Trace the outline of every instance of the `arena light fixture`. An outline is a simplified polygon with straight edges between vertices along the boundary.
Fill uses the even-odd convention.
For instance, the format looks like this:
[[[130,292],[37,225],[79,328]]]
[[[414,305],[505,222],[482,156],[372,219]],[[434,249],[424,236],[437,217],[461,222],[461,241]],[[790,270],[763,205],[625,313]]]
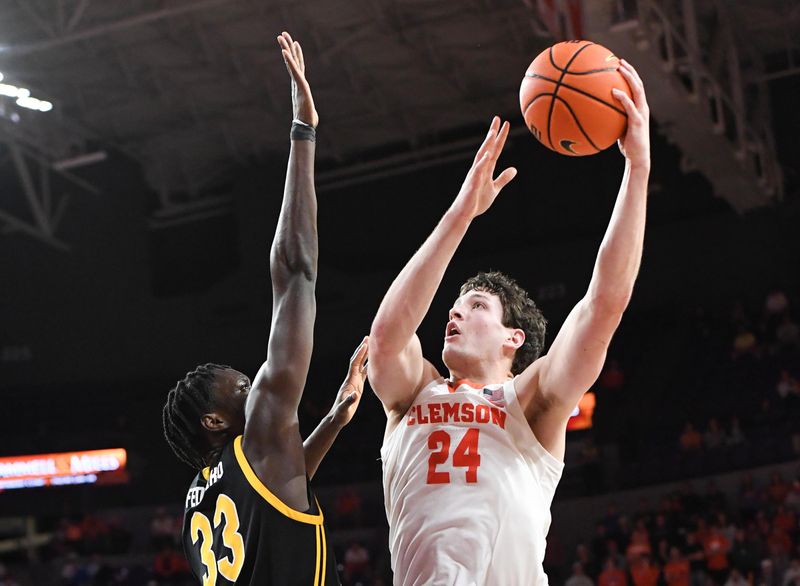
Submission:
[[[6,83],[0,83],[0,95],[12,98],[16,98],[16,104],[21,107],[42,112],[47,112],[53,110],[53,105],[51,102],[32,97],[29,89]],[[4,76],[0,71],[0,82],[4,81]]]

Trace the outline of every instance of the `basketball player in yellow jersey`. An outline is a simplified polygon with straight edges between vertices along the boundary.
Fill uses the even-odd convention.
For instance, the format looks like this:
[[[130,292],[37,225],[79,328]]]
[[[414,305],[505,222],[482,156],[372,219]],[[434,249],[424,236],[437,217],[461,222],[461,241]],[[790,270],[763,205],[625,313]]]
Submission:
[[[169,392],[163,411],[164,435],[178,458],[199,471],[186,493],[182,542],[194,576],[203,586],[244,585],[265,586],[332,586],[339,584],[333,548],[327,534],[323,513],[308,482],[342,427],[350,421],[361,397],[368,347],[365,339],[351,360],[349,373],[337,396],[334,407],[304,443],[300,436],[297,410],[304,390],[313,347],[318,248],[314,167],[316,129],[319,119],[305,73],[305,64],[301,45],[285,32],[277,38],[291,81],[293,111],[287,172],[283,200],[269,258],[274,304],[265,361],[252,381],[242,373],[223,365],[205,364],[192,371]]]
[[[542,568],[552,498],[563,468],[567,422],[574,407],[600,374],[609,344],[631,296],[642,254],[650,160],[648,107],[641,79],[629,64],[621,60],[620,71],[631,87],[633,100],[616,91],[615,95],[627,112],[628,128],[619,145],[626,161],[622,183],[587,292],[570,313],[547,354],[540,357],[544,336],[544,319],[530,298],[513,280],[499,273],[482,273],[466,282],[448,315],[442,357],[450,375],[446,380],[424,356],[415,332],[425,316],[451,258],[474,218],[486,212],[504,186],[515,177],[516,169],[508,168],[493,179],[495,165],[508,135],[509,125],[495,118],[457,197],[432,233],[389,288],[373,322],[370,335],[369,379],[388,416],[382,453],[385,496],[393,567],[396,585],[481,585],[528,586],[548,583]]]

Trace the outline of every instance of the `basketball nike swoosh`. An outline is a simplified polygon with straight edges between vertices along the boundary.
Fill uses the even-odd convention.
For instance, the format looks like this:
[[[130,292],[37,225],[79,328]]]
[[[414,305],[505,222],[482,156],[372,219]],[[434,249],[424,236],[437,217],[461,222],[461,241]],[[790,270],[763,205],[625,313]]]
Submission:
[[[560,142],[561,147],[570,152],[570,153],[577,154],[572,148],[572,145],[577,143],[574,141],[566,139],[561,139]]]
[[[610,61],[614,59],[618,59],[617,58],[613,53],[611,54],[609,54],[605,59],[606,62]]]

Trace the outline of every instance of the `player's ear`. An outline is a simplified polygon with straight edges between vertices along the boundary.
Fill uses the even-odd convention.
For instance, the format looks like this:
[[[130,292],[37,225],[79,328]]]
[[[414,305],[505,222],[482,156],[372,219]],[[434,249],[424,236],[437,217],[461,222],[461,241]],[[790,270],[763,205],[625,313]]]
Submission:
[[[223,431],[229,427],[228,422],[218,413],[212,412],[203,415],[201,418],[201,423],[207,431],[216,432]]]
[[[506,344],[512,346],[515,350],[521,347],[525,340],[525,332],[521,329],[517,328],[510,331],[506,340]]]

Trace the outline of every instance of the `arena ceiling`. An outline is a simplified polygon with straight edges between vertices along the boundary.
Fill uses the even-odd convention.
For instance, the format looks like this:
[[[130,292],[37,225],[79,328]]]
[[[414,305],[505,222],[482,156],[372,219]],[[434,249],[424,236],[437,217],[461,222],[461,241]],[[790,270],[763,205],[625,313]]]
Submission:
[[[471,147],[446,138],[453,129],[483,124],[495,112],[514,114],[520,78],[530,59],[559,36],[578,36],[623,19],[636,3],[613,0],[582,2],[575,0],[312,0],[298,1],[214,0],[4,0],[0,7],[0,69],[7,83],[29,88],[33,96],[54,103],[51,112],[22,111],[6,99],[0,112],[0,127],[18,170],[25,157],[68,174],[68,167],[101,158],[105,150],[120,151],[140,163],[149,184],[160,194],[163,211],[173,211],[209,200],[205,192],[240,162],[285,148],[290,106],[287,78],[274,37],[287,29],[305,46],[311,80],[325,129],[320,138],[325,155],[346,168],[321,175],[320,181],[334,184],[390,166],[419,160],[420,148],[430,158],[443,160]],[[800,6],[789,0],[749,0],[743,1],[639,0],[638,5],[652,4],[669,17],[678,17],[690,6],[697,12],[697,38],[709,67],[725,65],[725,50],[717,40],[721,14],[741,49],[740,67],[745,84],[758,85],[773,78],[798,74]],[[364,166],[359,154],[400,145],[416,156],[393,155]],[[28,199],[40,197],[30,179],[26,188]],[[584,13],[585,26],[570,20],[576,11]],[[5,214],[9,227],[25,228]]]

